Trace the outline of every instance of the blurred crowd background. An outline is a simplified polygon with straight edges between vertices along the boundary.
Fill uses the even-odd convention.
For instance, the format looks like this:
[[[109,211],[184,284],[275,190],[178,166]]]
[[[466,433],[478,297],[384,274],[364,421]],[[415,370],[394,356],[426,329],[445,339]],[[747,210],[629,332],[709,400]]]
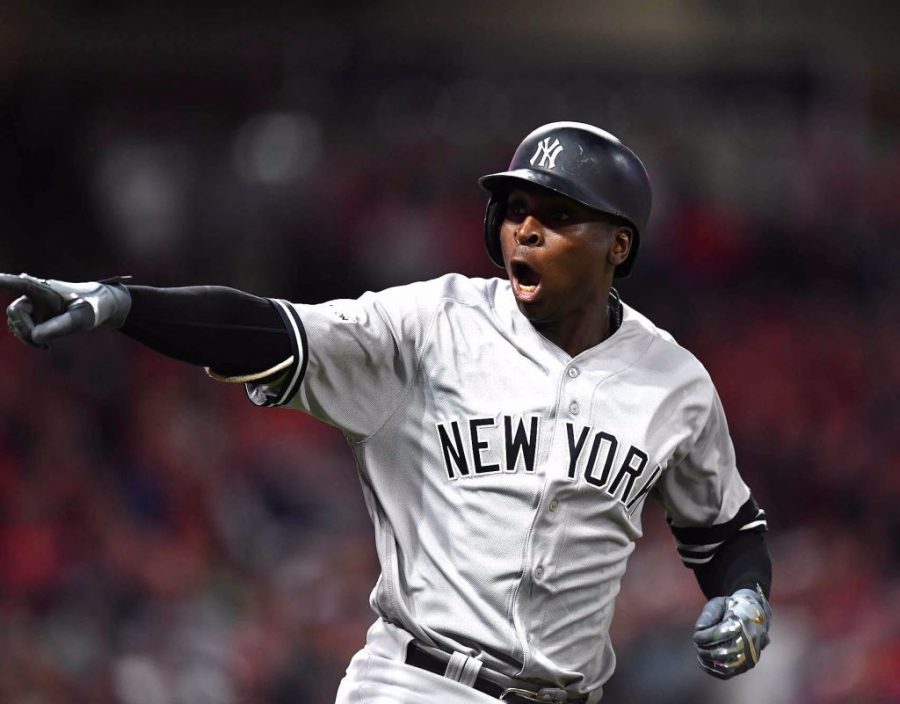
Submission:
[[[225,0],[202,10],[166,3],[0,2],[0,269],[78,281],[126,273],[154,285],[214,283],[309,303],[452,272],[497,276],[482,248],[480,175],[504,168],[520,138],[543,121],[572,118],[601,125],[630,145],[647,163],[655,191],[654,212],[634,274],[619,286],[623,297],[697,354],[711,372],[724,401],[743,474],[769,515],[775,574],[773,643],[754,672],[725,684],[704,676],[694,664],[689,630],[704,601],[690,572],[682,567],[658,506],[645,509],[645,534],[630,562],[613,627],[620,664],[604,699],[612,704],[881,704],[900,701],[900,295],[897,282],[900,223],[900,18],[893,3],[757,2],[372,3],[363,8],[339,0],[319,9]],[[291,411],[252,408],[240,388],[218,386],[197,369],[156,356],[115,332],[100,331],[40,353],[0,336],[0,702],[12,704],[315,704],[331,702],[344,668],[374,617],[366,601],[377,574],[374,545],[349,449],[340,434]]]

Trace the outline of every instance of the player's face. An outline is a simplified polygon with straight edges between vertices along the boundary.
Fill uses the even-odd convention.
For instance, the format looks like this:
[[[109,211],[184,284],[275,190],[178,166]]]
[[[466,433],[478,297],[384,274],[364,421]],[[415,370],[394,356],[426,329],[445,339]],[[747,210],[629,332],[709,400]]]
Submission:
[[[581,320],[598,319],[605,306],[615,267],[627,258],[631,240],[631,230],[607,223],[601,214],[566,197],[543,188],[523,186],[509,191],[505,219],[502,224],[500,236],[505,265],[519,309],[537,328],[571,324],[578,325]]]

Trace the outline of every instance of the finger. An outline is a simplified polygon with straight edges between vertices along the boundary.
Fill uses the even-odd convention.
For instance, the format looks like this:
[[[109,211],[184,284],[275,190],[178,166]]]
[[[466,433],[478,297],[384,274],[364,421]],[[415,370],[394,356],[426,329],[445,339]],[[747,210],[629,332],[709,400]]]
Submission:
[[[37,344],[42,344],[66,335],[87,330],[93,327],[94,317],[93,309],[86,303],[80,303],[73,306],[63,314],[56,316],[34,328],[31,334],[31,340]]]
[[[18,275],[4,273],[0,273],[0,290],[8,291],[12,293],[22,294],[26,293],[27,282]]]
[[[66,304],[62,296],[53,289],[46,280],[33,277],[27,274],[22,274],[19,278],[24,282],[26,295],[30,298],[35,307],[35,314],[44,319],[60,314],[65,310]]]
[[[741,653],[736,655],[725,658],[711,658],[705,657],[701,654],[697,654],[700,662],[704,663],[709,667],[721,673],[729,672],[738,673],[744,672],[752,668],[754,664],[745,654]]]
[[[31,300],[26,296],[21,296],[14,300],[7,308],[7,316],[10,317],[21,315],[23,313],[31,315],[33,308]]]
[[[708,628],[694,632],[693,637],[695,644],[708,646],[727,641],[733,640],[741,634],[742,630],[740,622],[735,619],[730,619],[716,624]]]
[[[740,673],[727,669],[726,667],[713,664],[709,664],[698,658],[698,663],[701,668],[702,669],[709,674],[719,679],[724,680],[729,679]]]
[[[694,630],[696,631],[709,628],[722,621],[726,611],[726,601],[724,597],[716,597],[708,602],[702,610],[695,624]]]
[[[22,274],[18,277],[23,281],[26,295],[30,298],[35,306],[35,313],[42,313],[48,317],[59,314],[65,309],[66,303],[62,296],[54,290],[47,280],[31,276],[27,274]]]
[[[34,326],[32,315],[32,305],[30,300],[25,296],[21,296],[7,307],[7,319],[10,329],[18,336],[25,341],[31,344],[30,334]]]
[[[747,652],[743,642],[739,640],[734,643],[719,647],[706,649],[700,648],[697,649],[697,654],[700,659],[710,663],[714,662],[732,665],[743,663],[747,658]]]
[[[34,324],[31,314],[32,307],[28,297],[22,296],[7,307],[7,319],[9,328],[18,339],[29,346],[36,347],[42,347],[32,341],[31,335],[34,328]]]
[[[2,289],[26,295],[36,294],[40,295],[44,295],[48,288],[43,280],[31,276],[26,274],[15,275],[9,274],[0,274],[0,289]]]
[[[28,296],[34,305],[39,318],[45,318],[60,314],[65,308],[65,303],[62,297],[54,291],[44,280],[25,274],[18,275],[0,274],[0,290],[6,290]]]
[[[746,653],[745,645],[743,639],[741,639],[712,647],[704,648],[698,647],[697,652],[700,657],[708,660],[725,661],[730,661],[741,655]]]

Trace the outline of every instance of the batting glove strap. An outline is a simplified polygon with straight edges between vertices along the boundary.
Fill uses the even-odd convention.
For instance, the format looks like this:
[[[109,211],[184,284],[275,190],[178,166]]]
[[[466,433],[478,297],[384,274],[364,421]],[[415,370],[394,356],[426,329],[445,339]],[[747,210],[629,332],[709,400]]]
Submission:
[[[762,651],[770,641],[768,632],[772,618],[771,609],[761,589],[758,585],[756,590],[742,589],[727,597],[718,597],[708,602],[697,621],[693,638],[697,649],[699,665],[707,672],[720,679],[728,679],[755,667]]]
[[[117,282],[121,279],[113,279],[94,282],[73,283],[55,280],[47,280],[46,284],[64,299],[67,311],[78,304],[85,304],[89,305],[94,315],[91,327],[97,327],[104,324],[118,329],[123,325],[129,311],[131,303],[131,298],[126,288]]]

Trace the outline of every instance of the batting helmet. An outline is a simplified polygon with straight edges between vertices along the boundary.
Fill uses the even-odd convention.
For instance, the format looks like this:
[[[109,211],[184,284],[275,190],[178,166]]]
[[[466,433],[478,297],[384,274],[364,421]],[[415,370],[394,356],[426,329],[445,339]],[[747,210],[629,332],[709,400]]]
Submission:
[[[535,184],[566,196],[595,210],[621,218],[634,230],[634,236],[628,258],[616,268],[615,277],[620,278],[629,274],[639,249],[640,237],[647,225],[651,207],[651,190],[648,175],[642,163],[636,155],[611,134],[591,125],[575,122],[555,122],[540,127],[527,136],[518,147],[507,171],[487,175],[479,178],[479,184],[491,193],[485,216],[484,233],[487,250],[492,261],[502,268],[503,262],[500,241],[500,227],[504,219],[507,193],[517,181]]]

